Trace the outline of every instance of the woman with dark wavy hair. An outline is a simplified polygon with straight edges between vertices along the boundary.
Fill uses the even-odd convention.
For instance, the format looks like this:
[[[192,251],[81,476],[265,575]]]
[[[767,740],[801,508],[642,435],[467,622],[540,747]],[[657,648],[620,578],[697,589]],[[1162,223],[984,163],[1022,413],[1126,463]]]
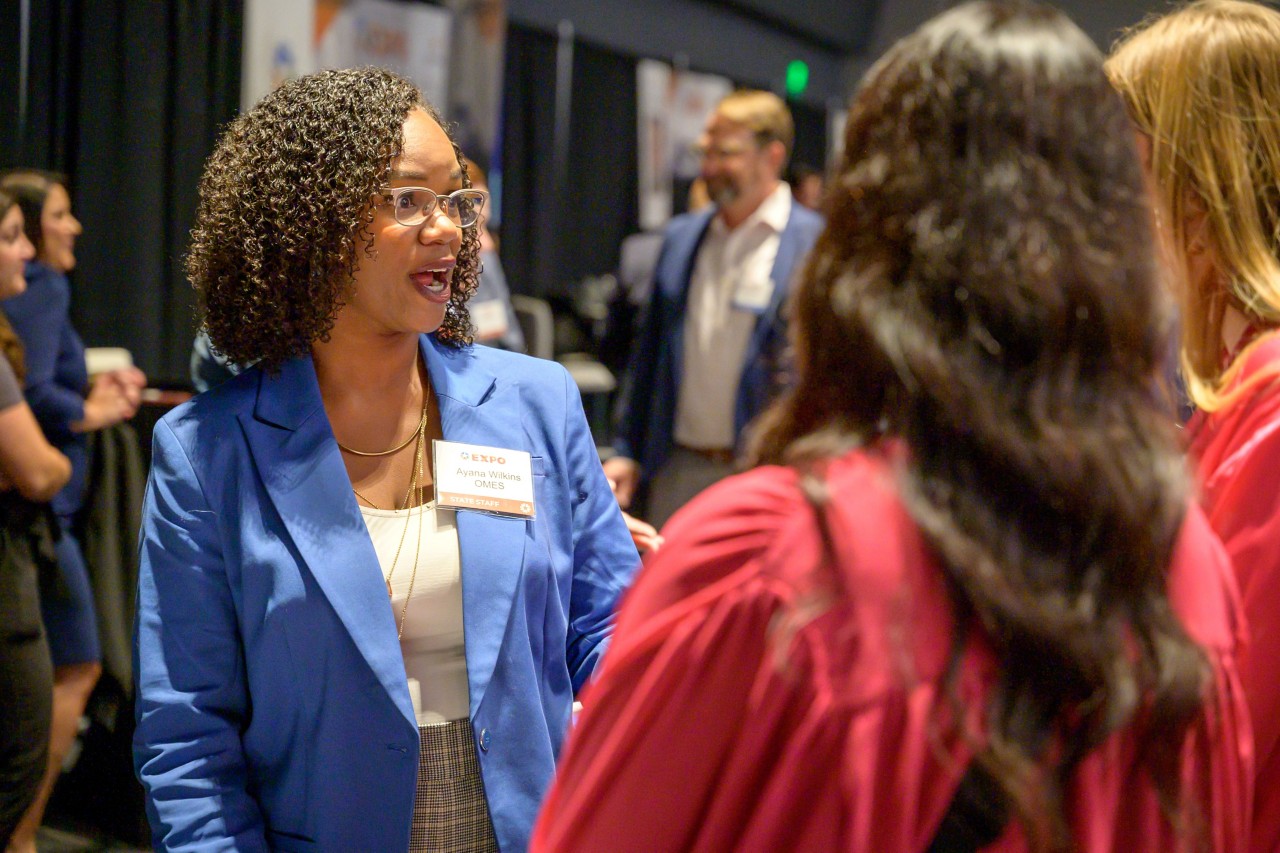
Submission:
[[[1020,2],[979,2],[949,10],[897,44],[867,76],[850,109],[845,152],[826,206],[827,224],[793,299],[799,386],[770,412],[756,443],[757,468],[704,493],[663,530],[668,542],[646,566],[624,605],[611,653],[591,691],[534,838],[538,850],[990,850],[1088,851],[1243,850],[1247,839],[1249,740],[1236,670],[1237,620],[1228,564],[1200,512],[1189,504],[1185,469],[1154,389],[1164,316],[1142,177],[1123,108],[1102,74],[1102,57],[1083,33],[1050,7]]]
[[[135,753],[157,849],[477,851],[524,848],[570,718],[572,702],[608,643],[614,605],[639,560],[598,460],[575,386],[561,366],[473,344],[466,302],[476,288],[479,213],[486,196],[471,189],[464,161],[438,116],[413,84],[379,68],[324,72],[288,82],[230,125],[205,167],[188,269],[205,307],[205,325],[214,346],[236,363],[255,366],[170,413],[158,425],[143,521],[137,646],[138,718]],[[498,515],[465,510],[497,506]]]

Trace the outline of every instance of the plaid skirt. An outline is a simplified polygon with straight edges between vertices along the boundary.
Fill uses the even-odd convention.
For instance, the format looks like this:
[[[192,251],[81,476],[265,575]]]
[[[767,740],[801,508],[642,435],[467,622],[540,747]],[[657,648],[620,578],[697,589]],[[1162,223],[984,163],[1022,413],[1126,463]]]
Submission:
[[[487,804],[470,719],[459,719],[440,725],[420,726],[420,761],[409,849],[411,853],[498,853],[498,846]]]

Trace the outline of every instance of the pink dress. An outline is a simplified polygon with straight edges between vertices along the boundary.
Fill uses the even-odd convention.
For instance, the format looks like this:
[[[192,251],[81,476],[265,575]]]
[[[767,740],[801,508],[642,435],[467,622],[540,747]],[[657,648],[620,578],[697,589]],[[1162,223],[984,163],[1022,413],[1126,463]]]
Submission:
[[[929,846],[972,752],[958,739],[944,734],[951,707],[943,686],[953,627],[942,575],[900,502],[890,466],[875,452],[854,452],[832,463],[827,473],[838,577],[824,565],[819,528],[790,468],[764,467],[725,481],[702,494],[667,526],[665,547],[646,565],[624,605],[611,649],[583,699],[585,707],[534,832],[533,851],[920,851]],[[1169,590],[1176,611],[1192,636],[1207,649],[1214,676],[1212,707],[1185,744],[1184,776],[1214,851],[1244,851],[1247,843],[1251,764],[1249,726],[1236,672],[1236,596],[1227,560],[1199,510],[1188,512],[1170,571]],[[1134,754],[1133,739],[1123,730],[1084,760],[1069,795],[1070,820],[1081,850],[1141,853],[1180,849]],[[970,709],[978,707],[995,672],[990,654],[976,646],[962,659],[960,689]],[[990,850],[1015,851],[1027,848],[1014,824]]]

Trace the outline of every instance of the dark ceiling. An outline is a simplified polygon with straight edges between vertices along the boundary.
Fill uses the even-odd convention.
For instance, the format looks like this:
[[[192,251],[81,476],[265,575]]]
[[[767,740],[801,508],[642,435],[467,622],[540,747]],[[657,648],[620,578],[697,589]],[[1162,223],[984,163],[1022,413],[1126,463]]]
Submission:
[[[744,16],[756,19],[771,26],[831,51],[847,55],[859,54],[869,46],[876,15],[881,0],[707,0],[710,4],[733,10]]]

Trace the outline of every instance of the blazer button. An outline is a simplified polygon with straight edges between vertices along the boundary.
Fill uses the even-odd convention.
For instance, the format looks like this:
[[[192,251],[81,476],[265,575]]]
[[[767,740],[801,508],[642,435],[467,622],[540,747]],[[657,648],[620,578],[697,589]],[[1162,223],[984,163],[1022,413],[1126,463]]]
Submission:
[[[483,752],[488,752],[491,744],[491,733],[486,727],[480,732],[479,743],[480,747]]]

